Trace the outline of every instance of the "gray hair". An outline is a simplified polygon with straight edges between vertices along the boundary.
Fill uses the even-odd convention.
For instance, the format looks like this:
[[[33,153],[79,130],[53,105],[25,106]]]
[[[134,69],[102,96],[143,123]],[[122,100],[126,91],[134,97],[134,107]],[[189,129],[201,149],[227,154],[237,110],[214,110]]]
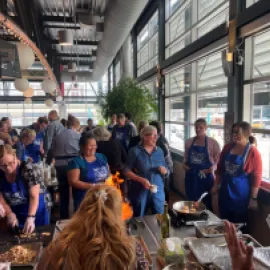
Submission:
[[[92,129],[92,134],[96,140],[97,141],[107,141],[111,138],[111,134],[107,129],[102,126],[98,126],[100,127],[96,127],[93,131]]]
[[[145,127],[140,131],[140,137],[142,140],[144,136],[148,134],[152,134],[155,130],[156,131],[158,130],[153,126],[149,125]]]

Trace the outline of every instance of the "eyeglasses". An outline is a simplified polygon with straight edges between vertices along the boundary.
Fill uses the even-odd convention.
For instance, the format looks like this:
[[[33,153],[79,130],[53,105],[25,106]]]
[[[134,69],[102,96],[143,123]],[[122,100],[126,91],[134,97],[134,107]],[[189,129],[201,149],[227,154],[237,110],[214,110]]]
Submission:
[[[151,133],[143,135],[148,137],[150,136],[153,137],[157,137],[159,135],[156,134]]]

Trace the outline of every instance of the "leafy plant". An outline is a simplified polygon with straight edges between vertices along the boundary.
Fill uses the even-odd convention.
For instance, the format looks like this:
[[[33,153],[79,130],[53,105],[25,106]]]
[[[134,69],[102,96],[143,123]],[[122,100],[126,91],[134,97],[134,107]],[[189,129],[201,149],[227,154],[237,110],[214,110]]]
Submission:
[[[131,113],[133,117],[133,121],[137,124],[141,120],[148,120],[152,113],[157,111],[157,105],[150,93],[149,89],[139,86],[135,80],[130,78],[126,78],[121,80],[120,80],[119,84],[110,92],[107,93],[100,104],[104,118],[107,119],[114,113],[123,113],[127,112]]]

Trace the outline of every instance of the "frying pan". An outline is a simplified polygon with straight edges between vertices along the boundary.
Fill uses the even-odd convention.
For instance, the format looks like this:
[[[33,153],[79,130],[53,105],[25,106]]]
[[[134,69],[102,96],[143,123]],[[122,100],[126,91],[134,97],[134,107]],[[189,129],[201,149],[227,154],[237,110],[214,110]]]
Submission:
[[[200,215],[206,210],[206,206],[201,202],[189,201],[178,201],[180,202],[175,202],[173,205],[173,210],[178,213],[182,214],[195,215]],[[195,209],[195,211],[188,211],[191,209]],[[187,209],[189,210],[186,210]]]

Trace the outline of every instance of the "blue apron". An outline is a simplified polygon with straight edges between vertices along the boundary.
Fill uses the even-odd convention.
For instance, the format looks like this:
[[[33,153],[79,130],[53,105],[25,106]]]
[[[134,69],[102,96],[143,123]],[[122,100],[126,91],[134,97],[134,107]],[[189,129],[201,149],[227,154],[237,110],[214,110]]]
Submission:
[[[121,144],[127,153],[128,149],[128,145],[129,143],[127,139],[127,130],[126,126],[122,127],[117,127],[115,133],[115,139],[117,139]]]
[[[88,183],[95,183],[104,182],[107,178],[109,174],[107,164],[98,158],[96,158],[96,160],[92,162],[88,162],[84,159],[85,164],[85,168],[87,171],[84,178],[82,174],[81,173],[81,177],[80,181]],[[81,190],[74,188],[73,187],[73,192],[74,208],[75,212],[78,209],[87,191],[88,190]]]
[[[20,172],[18,168],[17,172],[17,176],[14,183],[9,183],[5,178],[1,179],[2,181],[2,189],[1,191],[6,201],[12,210],[16,215],[19,222],[20,229],[22,229],[26,220],[28,215],[29,205],[29,194],[28,190],[24,181],[20,175]],[[38,208],[36,213],[35,224],[37,226],[43,226],[49,224],[49,212],[46,203],[46,193],[40,194],[39,195],[39,203]]]
[[[221,179],[221,184],[219,192],[219,201],[220,215],[222,219],[227,219],[231,222],[239,223],[240,222],[246,222],[247,220],[248,206],[250,197],[251,187],[249,177],[243,170],[246,158],[249,152],[250,144],[248,143],[242,156],[235,155],[230,153],[234,146],[232,146],[229,152],[225,155],[223,164],[224,172]]]
[[[144,149],[140,146],[136,146],[136,159],[135,163],[136,173],[141,176],[149,180],[152,185],[157,185],[157,193],[153,193],[149,190],[145,189],[141,183],[134,181],[130,181],[129,190],[129,198],[133,208],[133,216],[144,216],[149,206],[151,208],[152,214],[163,214],[164,210],[165,195],[164,188],[164,182],[163,178],[157,169],[160,165],[166,167],[162,150],[158,148],[159,151],[155,150],[151,155]]]
[[[39,145],[34,142],[35,143],[30,144],[25,147],[25,152],[27,157],[31,157],[33,161],[34,164],[39,163],[41,160],[40,149],[40,145]]]
[[[212,173],[206,174],[206,178],[200,178],[199,174],[201,170],[208,169],[213,165],[210,160],[208,150],[208,140],[206,135],[205,138],[205,146],[201,146],[195,145],[196,137],[194,139],[189,149],[188,156],[188,160],[186,165],[190,167],[191,169],[185,173],[185,191],[189,201],[197,201],[204,192],[208,192],[208,195],[203,201],[208,209],[211,209],[211,197],[210,192],[213,185],[214,178]]]

